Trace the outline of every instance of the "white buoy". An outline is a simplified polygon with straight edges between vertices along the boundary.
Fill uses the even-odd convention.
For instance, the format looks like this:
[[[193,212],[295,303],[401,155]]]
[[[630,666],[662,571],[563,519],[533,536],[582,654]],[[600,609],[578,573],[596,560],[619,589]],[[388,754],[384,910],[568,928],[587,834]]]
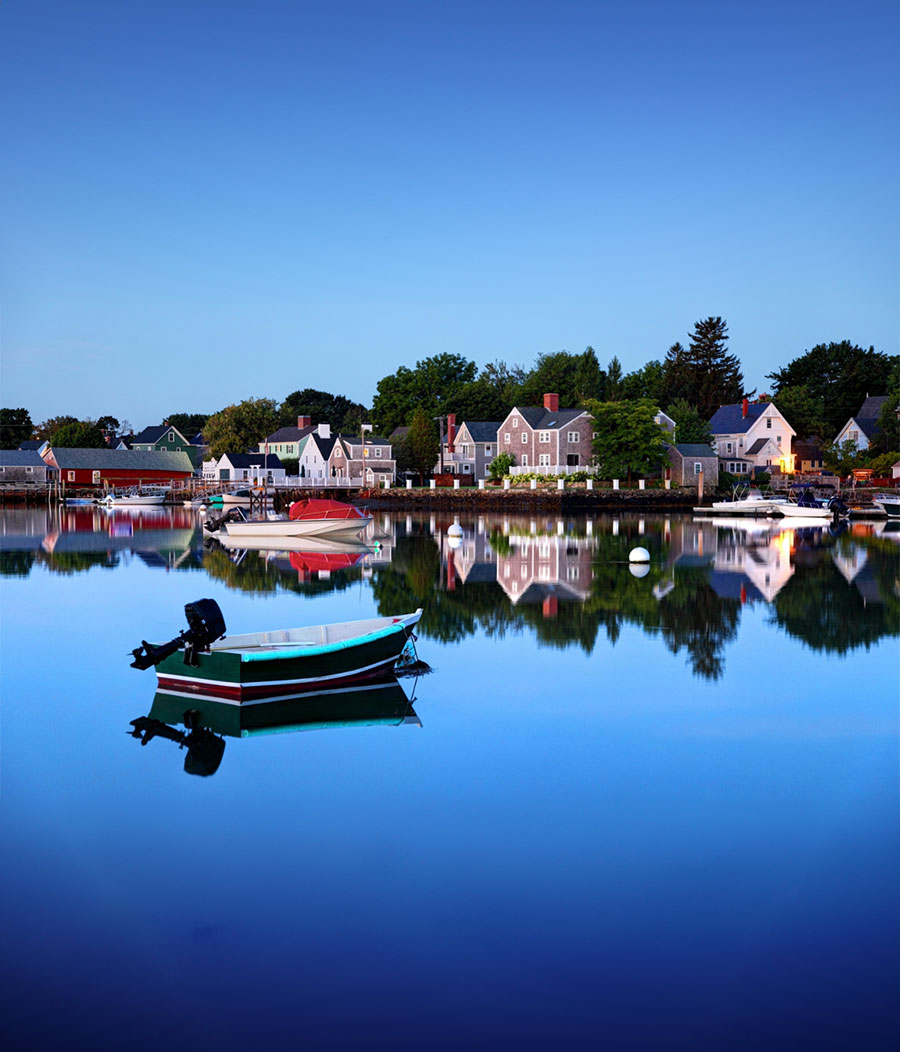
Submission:
[[[450,534],[448,531],[447,544],[450,549],[458,549],[462,543],[462,538],[461,534]]]
[[[447,537],[457,537],[462,538],[463,534],[463,529],[456,521],[447,529]]]
[[[629,570],[631,574],[637,578],[644,578],[649,572],[649,563],[644,562],[640,563],[634,562],[629,565]]]
[[[629,561],[632,563],[649,563],[650,559],[650,554],[647,549],[641,547],[637,547],[632,549],[629,555]]]

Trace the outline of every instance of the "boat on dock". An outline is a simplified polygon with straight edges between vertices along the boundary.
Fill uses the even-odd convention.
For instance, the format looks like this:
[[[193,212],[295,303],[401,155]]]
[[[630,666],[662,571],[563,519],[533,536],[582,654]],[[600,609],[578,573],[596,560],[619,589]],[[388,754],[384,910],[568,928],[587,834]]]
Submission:
[[[132,666],[141,669],[157,666],[158,689],[188,695],[205,694],[237,705],[328,686],[346,685],[389,674],[397,665],[415,661],[414,630],[423,609],[407,614],[322,625],[264,631],[228,636],[220,607],[213,599],[201,599],[184,606],[189,628],[167,643],[155,645],[144,640],[133,652]]]

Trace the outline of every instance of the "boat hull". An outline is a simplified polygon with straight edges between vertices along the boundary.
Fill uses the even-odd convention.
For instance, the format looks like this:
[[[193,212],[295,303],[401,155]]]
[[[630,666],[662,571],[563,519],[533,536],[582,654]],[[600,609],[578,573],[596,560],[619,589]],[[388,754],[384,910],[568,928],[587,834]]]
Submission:
[[[358,518],[278,520],[264,520],[244,522],[226,522],[225,529],[228,537],[237,539],[244,538],[271,539],[316,536],[353,537],[362,531],[373,519],[369,516],[362,516]]]
[[[791,518],[801,518],[824,522],[831,521],[834,517],[834,511],[827,507],[820,506],[816,507],[804,506],[784,501],[773,509],[773,514]]]
[[[165,500],[165,494],[119,497],[108,497],[99,502],[112,507],[137,506],[153,506],[162,505]]]
[[[895,498],[885,497],[875,497],[872,501],[884,511],[887,516],[891,518],[900,518],[900,497]]]
[[[236,645],[230,649],[228,636],[208,652],[195,655],[197,666],[185,665],[183,649],[176,652],[157,664],[158,689],[164,691],[206,695],[240,704],[311,690],[348,685],[383,676],[394,668],[421,614],[417,611],[404,617],[379,619],[378,623],[363,622],[367,629],[362,634],[338,639],[332,643],[272,646],[266,649],[245,648],[240,645],[241,637],[233,637]],[[339,626],[321,626],[322,638],[328,639],[328,629]]]

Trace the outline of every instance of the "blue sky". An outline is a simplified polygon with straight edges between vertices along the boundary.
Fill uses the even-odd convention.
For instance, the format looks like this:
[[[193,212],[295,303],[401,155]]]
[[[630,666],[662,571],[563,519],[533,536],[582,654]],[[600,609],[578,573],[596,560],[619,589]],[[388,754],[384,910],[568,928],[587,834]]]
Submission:
[[[213,411],[248,396],[276,398],[308,385],[370,403],[379,378],[432,353],[455,352],[482,364],[498,359],[530,366],[541,352],[595,348],[603,364],[617,354],[627,372],[657,357],[708,314],[725,317],[749,387],[767,388],[764,376],[818,342],[846,339],[896,354],[900,327],[897,53],[900,5],[896,0],[848,3],[404,3],[54,2],[6,0],[0,8],[0,131],[4,157],[0,172],[0,403],[29,408],[35,421],[67,411],[81,417],[110,413],[140,428],[174,411]]]

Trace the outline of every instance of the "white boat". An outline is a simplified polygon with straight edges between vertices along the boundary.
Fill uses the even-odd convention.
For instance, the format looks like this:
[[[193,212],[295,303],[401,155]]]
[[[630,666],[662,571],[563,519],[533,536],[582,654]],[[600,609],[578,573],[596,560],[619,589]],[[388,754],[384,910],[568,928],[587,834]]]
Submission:
[[[110,507],[145,506],[162,505],[165,500],[166,493],[117,495],[111,493],[98,500],[100,504]]]
[[[713,502],[710,507],[694,507],[694,512],[706,514],[711,513],[733,515],[769,515],[778,504],[783,503],[783,498],[768,494],[764,494],[760,491],[755,489],[742,490],[736,489],[732,498],[727,500]]]
[[[771,513],[789,518],[825,522],[833,520],[837,515],[847,514],[848,508],[838,496],[827,499],[816,498],[810,484],[802,484],[794,487],[790,492],[787,499],[783,499],[776,504]]]
[[[900,518],[900,496],[886,494],[877,497],[873,497],[873,502],[884,511],[889,518]]]
[[[280,538],[315,536],[352,536],[357,534],[372,521],[371,516],[361,516],[353,520],[343,519],[293,519],[278,517],[254,520],[245,517],[242,521],[231,521],[223,524],[228,537],[237,539],[250,538],[266,539],[276,541]]]

